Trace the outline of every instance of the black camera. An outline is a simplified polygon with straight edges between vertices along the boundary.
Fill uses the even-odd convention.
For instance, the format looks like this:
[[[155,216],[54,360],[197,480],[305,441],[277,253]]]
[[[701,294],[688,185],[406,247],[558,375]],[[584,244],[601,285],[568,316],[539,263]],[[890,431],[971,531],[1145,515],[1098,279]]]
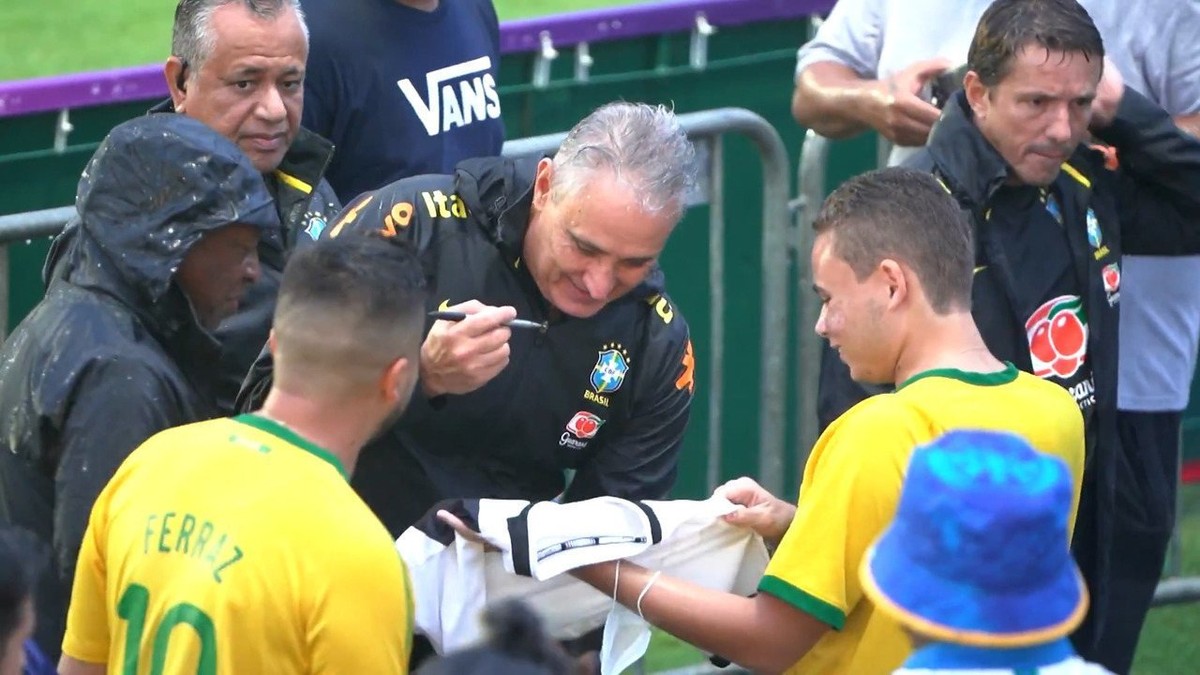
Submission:
[[[963,77],[967,71],[967,66],[963,64],[957,68],[947,70],[938,75],[930,81],[930,103],[941,110],[956,91],[962,88]]]

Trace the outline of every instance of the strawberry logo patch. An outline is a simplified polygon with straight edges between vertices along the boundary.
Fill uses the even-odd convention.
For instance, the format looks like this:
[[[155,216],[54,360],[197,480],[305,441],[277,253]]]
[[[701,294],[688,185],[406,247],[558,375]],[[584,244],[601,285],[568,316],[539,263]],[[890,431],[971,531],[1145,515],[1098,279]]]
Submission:
[[[1050,300],[1040,306],[1025,322],[1034,375],[1045,378],[1055,377],[1068,379],[1078,372],[1086,358],[1088,332],[1086,315],[1080,297],[1075,295],[1063,295]]]
[[[571,434],[580,439],[584,440],[593,438],[596,434],[604,421],[594,414],[585,411],[581,411],[576,413],[568,423],[566,428]]]

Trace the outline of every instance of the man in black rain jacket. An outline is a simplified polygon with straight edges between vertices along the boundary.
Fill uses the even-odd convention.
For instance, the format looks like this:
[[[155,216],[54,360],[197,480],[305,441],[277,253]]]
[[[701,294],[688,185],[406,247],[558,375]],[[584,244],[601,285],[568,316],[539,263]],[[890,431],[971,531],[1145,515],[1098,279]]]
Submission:
[[[0,519],[29,529],[54,546],[55,565],[38,594],[38,643],[56,660],[76,558],[94,500],[125,457],[150,436],[166,428],[219,416],[212,379],[221,350],[212,330],[237,308],[241,296],[259,275],[256,247],[261,233],[278,227],[278,217],[261,175],[235,145],[200,122],[181,115],[161,114],[136,118],[113,129],[83,172],[77,193],[78,233],[66,274],[53,280],[45,296],[8,339],[0,355]]]
[[[972,218],[976,229],[977,253],[972,312],[989,349],[998,357],[1063,386],[1074,396],[1085,418],[1087,465],[1072,549],[1091,589],[1090,615],[1072,638],[1081,656],[1119,673],[1128,671],[1142,624],[1161,573],[1174,518],[1174,477],[1164,470],[1154,433],[1117,414],[1118,320],[1121,254],[1176,255],[1200,253],[1200,235],[1193,216],[1200,208],[1200,142],[1178,129],[1166,112],[1122,83],[1115,68],[1103,66],[1103,44],[1089,16],[1073,0],[998,0],[983,15],[970,49],[964,89],[952,98],[924,148],[908,165],[934,172]],[[819,404],[823,424],[866,395],[829,349],[822,364]],[[1083,144],[1090,130],[1107,147],[1103,151]]]
[[[658,107],[620,103],[601,107],[574,128],[555,158],[513,160],[488,158],[461,161],[454,175],[412,176],[358,197],[331,226],[328,236],[352,236],[366,231],[407,238],[415,244],[429,274],[430,310],[457,310],[469,316],[460,322],[430,321],[422,351],[419,384],[405,416],[364,450],[351,482],[395,536],[417,520],[437,501],[453,497],[581,500],[606,494],[635,500],[664,498],[672,486],[692,400],[694,360],[686,320],[665,294],[657,257],[683,210],[683,196],[692,178],[693,150],[671,112]],[[262,359],[241,395],[238,408],[251,410],[269,382],[269,361]],[[503,325],[514,317],[548,324],[544,330],[511,329]],[[313,336],[317,339],[347,339],[351,336]]]

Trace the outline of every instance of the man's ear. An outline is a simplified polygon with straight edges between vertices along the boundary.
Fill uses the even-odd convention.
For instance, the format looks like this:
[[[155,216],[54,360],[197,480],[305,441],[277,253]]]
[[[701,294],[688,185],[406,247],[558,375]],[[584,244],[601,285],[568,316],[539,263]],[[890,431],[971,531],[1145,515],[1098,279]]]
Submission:
[[[268,352],[274,357],[276,353],[277,348],[276,343],[276,335],[273,327],[269,332],[267,343]]]
[[[551,195],[551,186],[554,169],[553,159],[549,158],[543,158],[538,163],[535,175],[533,187],[534,191],[533,196],[533,208],[539,210],[544,208]]]
[[[164,74],[173,106],[176,112],[184,113],[186,97],[187,80],[188,76],[186,65],[179,56],[170,56],[164,66]]]
[[[384,372],[380,381],[381,393],[390,405],[405,399],[409,395],[409,390],[413,385],[409,360],[401,356],[391,363]]]
[[[990,101],[988,97],[988,88],[981,80],[975,71],[970,70],[964,75],[963,88],[966,99],[972,110],[973,115],[978,119],[982,120],[986,118],[990,108]]]
[[[909,292],[908,279],[899,263],[892,259],[885,259],[880,262],[878,270],[887,286],[889,291],[888,308],[895,308],[905,301]]]

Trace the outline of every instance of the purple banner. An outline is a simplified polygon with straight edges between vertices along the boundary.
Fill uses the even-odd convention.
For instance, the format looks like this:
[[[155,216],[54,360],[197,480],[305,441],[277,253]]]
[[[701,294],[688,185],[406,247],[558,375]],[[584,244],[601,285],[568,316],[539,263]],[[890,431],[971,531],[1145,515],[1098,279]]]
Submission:
[[[836,0],[668,0],[663,2],[615,7],[504,22],[501,27],[501,53],[506,54],[539,51],[541,33],[548,33],[554,46],[567,47],[583,42],[596,42],[691,30],[700,12],[715,27],[793,18],[827,12]],[[161,64],[7,82],[0,82],[0,118],[73,108],[164,98],[168,94]]]
[[[167,91],[162,65],[154,65],[7,82],[0,82],[0,118],[62,109],[93,106],[166,97]]]
[[[695,25],[697,14],[703,12],[708,22],[716,27],[800,17],[827,12],[835,4],[834,0],[668,0],[661,2],[607,8],[505,22],[501,29],[501,53],[540,51],[540,36],[543,31],[548,32],[555,47],[563,47],[585,42],[596,42],[691,30]]]

